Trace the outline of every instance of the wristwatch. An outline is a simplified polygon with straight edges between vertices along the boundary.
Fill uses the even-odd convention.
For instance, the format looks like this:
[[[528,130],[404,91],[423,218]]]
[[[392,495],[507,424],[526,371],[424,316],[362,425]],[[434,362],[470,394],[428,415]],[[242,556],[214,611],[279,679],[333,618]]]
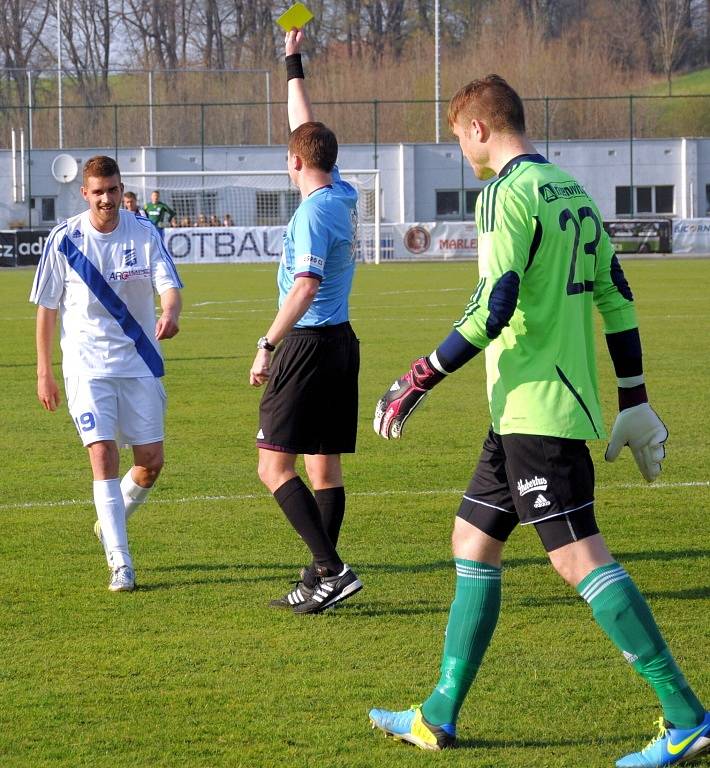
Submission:
[[[258,340],[256,345],[258,349],[262,349],[271,352],[275,351],[275,345],[271,344],[266,336],[261,336]]]

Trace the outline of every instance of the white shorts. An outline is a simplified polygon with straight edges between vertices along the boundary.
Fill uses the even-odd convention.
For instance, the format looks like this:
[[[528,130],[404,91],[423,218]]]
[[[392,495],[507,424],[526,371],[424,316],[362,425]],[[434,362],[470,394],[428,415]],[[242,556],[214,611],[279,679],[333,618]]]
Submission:
[[[69,411],[84,446],[100,441],[115,441],[121,446],[143,445],[164,440],[164,416],[167,398],[161,379],[149,376],[137,378],[95,378],[65,377],[65,389]]]

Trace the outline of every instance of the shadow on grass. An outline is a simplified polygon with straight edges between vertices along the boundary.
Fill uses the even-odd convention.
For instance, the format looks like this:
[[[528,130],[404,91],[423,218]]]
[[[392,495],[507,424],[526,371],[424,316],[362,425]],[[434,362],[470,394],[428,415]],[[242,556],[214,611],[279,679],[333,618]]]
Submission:
[[[284,570],[297,572],[303,564],[272,563],[184,563],[168,566],[157,566],[140,569],[149,572],[173,572],[177,571],[196,572],[229,571],[256,570]]]
[[[457,748],[471,749],[518,748],[522,749],[529,748],[574,747],[592,747],[599,748],[603,745],[599,738],[582,738],[577,737],[566,739],[537,739],[533,738],[509,739],[459,739]],[[627,744],[634,739],[635,735],[616,734],[604,736],[603,744]]]
[[[661,550],[634,552],[619,552],[614,555],[622,564],[626,562],[645,561],[663,561],[710,558],[710,550],[705,549],[691,550],[677,549],[679,550]]]
[[[710,587],[699,587],[687,589],[660,591],[644,591],[644,596],[651,599],[686,599],[691,600],[706,599],[710,598]]]
[[[429,601],[418,601],[409,603],[376,601],[368,600],[365,596],[362,603],[349,602],[341,607],[353,616],[364,617],[397,616],[404,616],[448,614],[450,605],[446,603]],[[334,606],[332,615],[337,615],[335,611],[340,612],[341,606]]]

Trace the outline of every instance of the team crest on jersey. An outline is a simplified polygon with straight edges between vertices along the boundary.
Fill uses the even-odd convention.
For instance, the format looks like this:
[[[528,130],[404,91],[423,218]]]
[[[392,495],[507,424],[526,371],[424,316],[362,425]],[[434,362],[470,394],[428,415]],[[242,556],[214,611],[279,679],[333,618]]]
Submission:
[[[540,187],[539,190],[545,202],[550,203],[560,199],[566,199],[578,197],[586,197],[586,193],[583,187],[577,182],[570,181],[565,183],[557,183],[551,182]]]
[[[137,259],[136,252],[135,248],[128,248],[123,250],[123,267],[131,267],[137,265]]]

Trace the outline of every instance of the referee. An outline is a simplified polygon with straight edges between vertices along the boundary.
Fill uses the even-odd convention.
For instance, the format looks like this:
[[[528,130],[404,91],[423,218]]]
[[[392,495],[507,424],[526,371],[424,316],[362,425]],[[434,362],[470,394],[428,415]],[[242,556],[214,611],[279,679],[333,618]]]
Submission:
[[[279,309],[268,331],[257,342],[257,353],[250,371],[250,385],[268,384],[261,401],[257,439],[259,476],[310,550],[313,559],[292,590],[270,604],[300,614],[318,613],[355,594],[363,586],[354,572],[339,557],[336,546],[345,510],[345,496],[340,455],[355,451],[357,422],[359,343],[349,323],[348,301],[354,275],[357,216],[357,191],[341,179],[336,164],[338,145],[334,133],[321,123],[313,121],[312,108],[305,87],[300,52],[303,30],[289,30],[285,39],[289,116],[288,170],[292,182],[301,191],[302,201],[288,224],[278,276]],[[302,453],[312,492],[295,471],[296,457]]]

